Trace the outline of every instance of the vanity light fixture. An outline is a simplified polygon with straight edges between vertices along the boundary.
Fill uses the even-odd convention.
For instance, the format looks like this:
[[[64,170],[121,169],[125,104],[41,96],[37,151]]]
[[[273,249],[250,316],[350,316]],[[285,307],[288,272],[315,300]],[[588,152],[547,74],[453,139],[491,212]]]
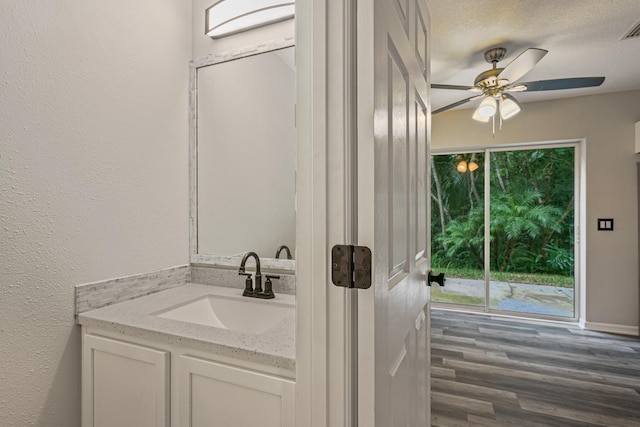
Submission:
[[[206,20],[205,34],[214,39],[220,38],[259,27],[293,18],[295,14],[295,2],[283,0],[220,0],[205,10]]]

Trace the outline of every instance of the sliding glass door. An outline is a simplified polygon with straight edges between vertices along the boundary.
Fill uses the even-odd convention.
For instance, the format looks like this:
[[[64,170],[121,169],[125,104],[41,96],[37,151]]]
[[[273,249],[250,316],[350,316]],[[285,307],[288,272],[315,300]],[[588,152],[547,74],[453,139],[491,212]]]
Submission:
[[[432,156],[432,214],[431,219],[432,241],[432,269],[445,273],[447,278],[445,287],[432,287],[432,301],[459,305],[485,307],[486,301],[484,263],[485,173],[484,152],[474,152]]]
[[[552,146],[520,147],[434,155],[432,161],[432,270],[436,273],[445,272],[447,279],[445,287],[432,286],[432,298],[434,302],[489,311],[514,313],[539,317],[575,318],[574,284],[575,271],[576,199],[576,145],[565,144]]]
[[[574,317],[574,272],[575,186],[574,147],[527,149],[491,152],[490,192],[489,203],[490,208],[489,227],[490,242],[489,249],[489,294],[490,308],[519,313],[566,317]]]

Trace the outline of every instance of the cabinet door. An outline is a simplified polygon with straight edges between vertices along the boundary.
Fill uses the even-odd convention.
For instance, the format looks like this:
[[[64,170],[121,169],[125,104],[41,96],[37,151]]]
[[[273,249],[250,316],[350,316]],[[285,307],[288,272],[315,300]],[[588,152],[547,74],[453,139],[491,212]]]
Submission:
[[[181,356],[179,362],[179,417],[181,426],[198,427],[222,426],[245,427],[294,427],[295,419],[295,383],[289,380],[221,364],[189,356]]]
[[[84,335],[83,341],[82,378],[82,427],[168,427],[170,422],[169,411],[170,406],[169,353],[146,347],[92,335]]]

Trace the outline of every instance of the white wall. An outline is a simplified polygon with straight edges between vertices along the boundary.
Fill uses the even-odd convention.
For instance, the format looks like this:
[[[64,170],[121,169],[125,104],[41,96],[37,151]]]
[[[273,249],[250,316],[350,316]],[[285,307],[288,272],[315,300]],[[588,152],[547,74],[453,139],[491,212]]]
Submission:
[[[491,124],[482,124],[471,120],[472,110],[452,111],[433,116],[432,148],[482,146],[524,142],[586,138],[586,291],[586,322],[595,326],[620,325],[637,329],[639,321],[638,250],[638,218],[636,164],[638,158],[634,153],[634,125],[640,118],[640,91],[593,96],[579,97],[547,102],[526,103],[519,115],[505,122],[502,129],[492,136]],[[615,218],[615,232],[597,231],[597,218]]]
[[[48,426],[72,427],[80,424],[80,334],[74,320],[74,285],[188,263],[188,63],[191,57],[191,3],[178,0],[156,0],[66,1],[4,0],[0,17],[0,230],[0,425],[5,426]]]

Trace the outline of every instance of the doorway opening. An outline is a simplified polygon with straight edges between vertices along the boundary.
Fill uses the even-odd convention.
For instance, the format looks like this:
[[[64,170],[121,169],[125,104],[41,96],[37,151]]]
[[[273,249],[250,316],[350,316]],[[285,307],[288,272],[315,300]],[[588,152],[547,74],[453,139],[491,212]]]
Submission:
[[[576,287],[579,255],[576,238],[579,234],[579,146],[578,142],[548,144],[503,146],[434,153],[431,159],[432,181],[431,219],[432,239],[432,271],[444,272],[447,278],[445,287],[432,287],[432,300],[436,305],[480,311],[565,320],[576,320],[578,316]]]

